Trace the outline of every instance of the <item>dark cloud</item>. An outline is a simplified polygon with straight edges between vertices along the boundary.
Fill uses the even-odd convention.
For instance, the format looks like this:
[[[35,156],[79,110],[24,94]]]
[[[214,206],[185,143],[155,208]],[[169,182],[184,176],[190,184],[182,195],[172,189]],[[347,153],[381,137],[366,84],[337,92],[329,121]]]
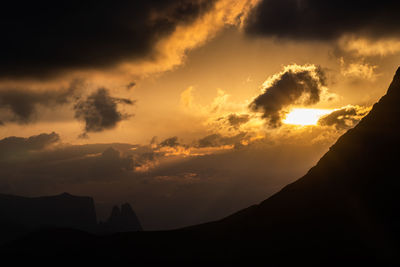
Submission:
[[[400,4],[398,1],[356,1],[334,0],[321,1],[319,0],[263,0],[250,14],[247,21],[246,32],[253,34],[300,40],[330,40],[338,38],[345,34],[356,34],[374,38],[400,35],[398,29],[400,25],[400,19],[398,15]]]
[[[209,10],[216,0],[179,0],[117,1],[72,1],[10,1],[2,4],[2,14],[0,18],[0,28],[2,35],[2,40],[0,44],[0,76],[7,77],[44,77],[73,69],[90,69],[107,68],[119,63],[134,59],[155,59],[154,47],[159,40],[171,34],[178,25],[190,23]]]
[[[41,150],[46,147],[59,141],[60,139],[59,134],[53,132],[49,134],[44,133],[27,138],[11,136],[0,140],[0,160],[14,159],[20,157],[18,156],[23,156],[31,151],[36,151]]]
[[[357,106],[348,106],[335,111],[329,114],[324,116],[319,119],[318,124],[322,126],[333,126],[339,130],[344,129],[348,129],[353,127],[369,112],[369,108],[364,108]]]
[[[178,142],[178,138],[177,136],[173,136],[175,137],[168,138],[163,141],[159,144],[159,146],[164,147],[176,147],[180,145],[179,140]]]
[[[286,112],[285,109],[289,106],[295,104],[310,105],[319,102],[322,89],[326,82],[324,73],[320,67],[310,66],[302,66],[292,65],[285,68],[285,71],[276,76],[273,77],[265,87],[263,93],[255,98],[249,106],[250,109],[255,112],[261,112],[263,113],[262,117],[266,119],[270,127],[277,127],[281,125],[281,121],[284,117]]]
[[[230,114],[227,119],[227,120],[231,126],[237,129],[239,126],[249,121],[250,118],[248,114],[243,114],[239,115],[235,114]]]
[[[117,98],[110,96],[109,91],[104,88],[99,88],[98,90],[87,97],[86,99],[80,100],[74,105],[75,115],[76,118],[85,121],[85,132],[98,132],[102,131],[106,129],[111,129],[115,127],[121,121],[128,118],[130,115],[121,113],[118,109],[118,104],[122,104],[133,105],[135,102],[129,99],[121,98]]]
[[[133,88],[136,84],[135,82],[129,82],[131,83],[127,84],[126,88],[129,90]]]
[[[242,140],[243,141],[244,140],[247,134],[248,133],[240,133],[236,135],[232,136],[224,136],[220,134],[216,133],[218,134],[212,134],[198,140],[197,142],[197,146],[201,148],[206,147],[218,147],[227,145],[231,145],[240,146]]]
[[[82,87],[84,83],[80,80],[76,80],[71,83],[69,87],[64,89],[35,91],[15,88],[0,88],[0,111],[3,110],[3,113],[0,117],[3,122],[13,121],[19,123],[28,123],[35,119],[34,116],[37,115],[37,110],[39,106],[51,108],[68,103],[74,100]]]
[[[107,148],[100,156],[96,157],[95,163],[91,165],[92,171],[92,175],[95,177],[107,177],[111,178],[117,176],[119,172],[124,171],[133,171],[134,167],[133,157],[130,155],[123,156],[119,151],[112,147]]]
[[[119,152],[120,155],[132,155],[129,153],[137,149],[138,149],[138,145],[127,144],[121,143],[109,143],[107,144],[96,144],[74,145],[70,145],[66,144],[58,146],[56,148],[49,150],[43,150],[36,154],[34,159],[30,159],[36,162],[51,162],[52,164],[55,162],[66,162],[73,161],[76,159],[81,159],[96,158],[100,157],[105,151],[111,148]]]
[[[88,136],[87,132],[84,132],[80,134],[79,133],[78,138],[83,139],[89,139],[89,134]]]

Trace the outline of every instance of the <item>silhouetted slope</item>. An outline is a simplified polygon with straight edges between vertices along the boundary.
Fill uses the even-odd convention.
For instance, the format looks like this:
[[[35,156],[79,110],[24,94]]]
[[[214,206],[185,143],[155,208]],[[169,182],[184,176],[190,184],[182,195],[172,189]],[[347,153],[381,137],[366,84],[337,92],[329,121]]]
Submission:
[[[400,245],[400,177],[399,173],[400,133],[400,68],[396,74],[385,96],[376,104],[368,115],[355,127],[343,135],[305,176],[291,184],[260,204],[241,211],[218,222],[192,227],[193,231],[232,232],[244,234],[246,238],[252,234],[273,243],[263,247],[270,249],[270,253],[276,253],[283,257],[282,252],[294,250],[305,252],[317,249],[320,254],[325,253],[327,258],[332,258],[332,254],[339,258],[364,257],[373,260],[390,262],[396,260]]]
[[[326,215],[331,220],[342,216],[346,225],[352,224],[366,230],[379,231],[379,238],[391,239],[396,232],[400,221],[399,211],[400,197],[399,155],[400,151],[400,68],[396,74],[386,95],[376,104],[368,115],[355,127],[342,136],[338,140],[313,168],[302,178],[284,188],[279,192],[260,204],[226,218],[223,223],[242,221],[254,227],[268,225],[277,220],[281,223],[289,218],[309,222],[313,219],[323,219]]]
[[[263,265],[282,266],[316,265],[321,266],[378,266],[395,265],[399,264],[400,246],[400,177],[399,173],[400,133],[400,69],[399,69],[385,96],[375,105],[370,113],[355,127],[342,136],[306,175],[258,205],[247,208],[219,221],[173,231],[155,232],[143,232],[119,234],[101,238],[95,237],[86,238],[82,244],[74,248],[72,258],[94,258],[100,261],[128,261],[146,266],[150,264],[159,265],[199,265],[210,266],[233,265],[248,266],[260,261]],[[35,255],[30,249],[33,244],[41,243],[38,249],[49,251],[54,255],[64,255],[66,244],[61,244],[57,249],[48,245],[54,237],[54,233],[43,232],[12,244],[5,250],[8,255]]]

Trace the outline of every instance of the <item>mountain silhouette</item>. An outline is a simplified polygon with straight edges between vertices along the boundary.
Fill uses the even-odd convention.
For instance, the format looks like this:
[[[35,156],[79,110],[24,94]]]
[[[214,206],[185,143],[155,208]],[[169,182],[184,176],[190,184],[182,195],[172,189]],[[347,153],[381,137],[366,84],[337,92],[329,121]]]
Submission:
[[[33,230],[45,227],[76,228],[74,229],[88,230],[97,224],[95,208],[92,197],[84,197],[74,196],[67,193],[63,193],[55,196],[33,197],[24,197],[4,194],[0,194],[0,242],[17,237]]]
[[[94,203],[92,197],[84,197],[74,196],[67,193],[63,193],[55,196],[34,197],[32,198],[9,195],[0,194],[0,212],[2,221],[14,222],[31,227],[52,226],[78,228],[85,228],[97,223]]]
[[[77,232],[73,235],[65,232],[41,231],[3,247],[3,254],[17,258],[22,255],[27,255],[36,260],[38,251],[46,251],[51,255],[64,256],[68,247],[69,258],[103,262],[130,262],[140,266],[156,265],[187,266],[252,266],[256,264],[275,266],[397,266],[400,262],[400,177],[399,173],[400,133],[400,68],[396,74],[387,92],[360,123],[342,136],[307,174],[261,203],[250,207],[218,221],[171,231],[126,233],[100,237]],[[78,244],[71,249],[70,243]]]
[[[141,231],[143,230],[138,218],[129,203],[121,204],[121,209],[117,206],[113,207],[111,214],[107,222],[101,224],[103,232],[107,233],[120,232]]]
[[[110,218],[107,223],[97,223],[94,201],[91,197],[83,196],[74,196],[68,193],[63,193],[55,196],[31,197],[24,197],[12,195],[0,194],[0,243],[20,237],[30,232],[45,228],[67,228],[85,231],[98,234],[107,234],[119,232],[134,231],[141,231],[142,229],[140,222],[130,205],[126,203],[121,206],[121,211],[115,206]]]

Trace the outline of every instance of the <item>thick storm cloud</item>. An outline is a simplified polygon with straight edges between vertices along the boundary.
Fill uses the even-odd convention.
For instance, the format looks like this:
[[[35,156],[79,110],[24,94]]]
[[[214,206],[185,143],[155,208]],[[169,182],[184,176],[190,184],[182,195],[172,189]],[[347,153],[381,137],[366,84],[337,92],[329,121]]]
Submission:
[[[263,113],[262,117],[266,119],[270,127],[277,127],[281,125],[281,121],[284,117],[286,112],[285,109],[291,105],[296,104],[309,105],[317,103],[320,101],[320,97],[326,82],[325,75],[321,68],[313,65],[297,66],[299,65],[288,65],[283,72],[270,78],[264,85],[263,93],[255,98],[249,107],[253,111]]]
[[[158,41],[172,33],[178,25],[182,25],[190,23],[212,8],[215,0],[170,0],[160,1],[156,0],[140,1],[73,1],[10,1],[2,4],[2,14],[0,18],[0,28],[2,35],[2,40],[0,44],[0,77],[45,77],[73,69],[89,69],[108,68],[114,65],[128,60],[154,57],[154,47]]]
[[[251,34],[299,40],[331,40],[336,39],[346,34],[355,34],[371,38],[389,37],[400,36],[398,29],[400,25],[400,18],[397,13],[400,8],[400,2],[396,1],[356,1],[334,0],[321,1],[319,0],[263,0],[259,4],[250,14],[247,21],[246,31]]]
[[[99,88],[98,90],[90,95],[85,99],[80,100],[76,103],[74,107],[75,113],[75,118],[85,121],[85,132],[100,132],[107,129],[111,129],[115,127],[121,121],[128,118],[130,115],[121,113],[118,109],[118,104],[122,104],[133,105],[135,102],[129,99],[121,98],[117,98],[110,96],[109,91],[104,88]]]

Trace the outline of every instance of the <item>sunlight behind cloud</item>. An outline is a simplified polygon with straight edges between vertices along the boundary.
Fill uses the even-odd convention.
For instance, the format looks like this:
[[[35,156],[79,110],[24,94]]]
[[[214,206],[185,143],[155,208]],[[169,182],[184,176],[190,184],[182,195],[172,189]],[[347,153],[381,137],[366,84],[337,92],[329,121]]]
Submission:
[[[293,108],[286,116],[286,117],[283,121],[283,123],[287,124],[298,125],[306,126],[307,125],[317,125],[318,120],[321,116],[326,115],[332,112],[333,110],[327,109],[323,109],[301,108]]]

